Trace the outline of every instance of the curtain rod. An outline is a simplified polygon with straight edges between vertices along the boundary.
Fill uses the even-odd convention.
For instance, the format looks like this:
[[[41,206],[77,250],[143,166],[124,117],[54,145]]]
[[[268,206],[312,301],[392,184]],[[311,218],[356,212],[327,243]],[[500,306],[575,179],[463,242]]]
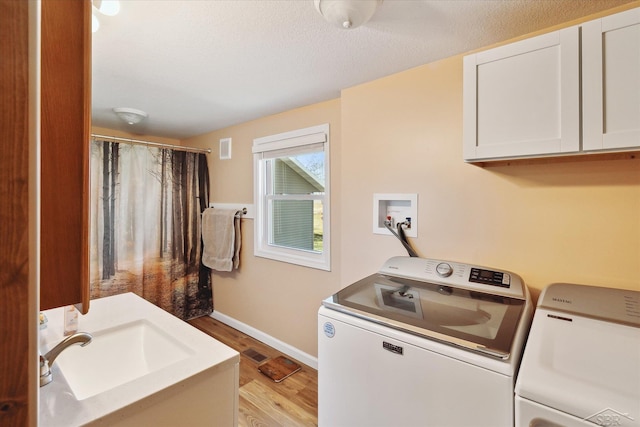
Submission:
[[[168,148],[183,151],[203,153],[211,153],[211,149],[204,149],[189,147],[168,144],[134,139],[111,136],[96,134],[91,133],[91,136],[95,138],[102,138],[122,142],[126,142],[147,145],[159,147],[164,148]]]

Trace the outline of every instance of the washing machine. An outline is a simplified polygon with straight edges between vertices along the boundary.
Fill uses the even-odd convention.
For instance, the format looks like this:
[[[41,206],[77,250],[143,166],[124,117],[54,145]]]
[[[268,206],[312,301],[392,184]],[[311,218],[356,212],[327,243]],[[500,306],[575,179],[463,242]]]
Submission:
[[[532,305],[527,288],[517,274],[508,271],[456,262],[412,257],[395,257],[388,260],[378,272],[347,287],[323,301],[318,313],[319,342],[318,357],[318,418],[320,427],[415,427],[422,426],[445,427],[489,427],[514,426],[514,384],[523,346],[532,318]]]
[[[640,292],[572,284],[552,284],[543,290],[539,300],[524,353],[516,387],[516,427],[549,427],[640,426]]]

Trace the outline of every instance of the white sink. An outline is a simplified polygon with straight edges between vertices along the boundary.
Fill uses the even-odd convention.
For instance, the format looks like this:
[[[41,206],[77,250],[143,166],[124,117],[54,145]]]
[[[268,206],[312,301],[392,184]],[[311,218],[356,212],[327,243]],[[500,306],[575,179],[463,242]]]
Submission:
[[[78,330],[92,334],[93,340],[86,346],[72,345],[61,351],[51,367],[52,381],[39,389],[39,404],[38,425],[42,427],[53,426],[108,426],[129,427],[145,425],[201,425],[226,427],[237,424],[239,368],[239,353],[134,294],[126,293],[91,301],[89,313],[78,318]],[[45,311],[48,321],[47,328],[40,332],[40,352],[44,354],[63,340],[63,308]]]
[[[76,398],[82,400],[159,370],[169,365],[185,359],[195,352],[144,319],[143,319],[90,333],[94,338],[88,346],[71,346],[64,350],[55,361],[58,365]]]

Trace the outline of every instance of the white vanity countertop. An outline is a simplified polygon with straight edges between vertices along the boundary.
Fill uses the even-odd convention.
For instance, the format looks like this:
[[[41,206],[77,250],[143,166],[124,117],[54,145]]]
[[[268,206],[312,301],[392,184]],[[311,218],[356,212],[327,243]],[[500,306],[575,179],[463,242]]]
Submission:
[[[227,346],[133,293],[128,293],[92,300],[89,313],[78,317],[78,331],[91,333],[144,319],[177,340],[189,350],[189,356],[154,372],[140,377],[108,390],[82,400],[77,400],[56,362],[52,366],[53,381],[39,389],[39,426],[61,426],[68,427],[86,424],[133,404],[148,406],[161,397],[162,392],[173,393],[175,389],[167,391],[172,385],[188,386],[189,381],[195,381],[200,378],[199,374],[209,375],[229,368],[239,363],[239,353]],[[40,350],[43,355],[63,339],[63,307],[45,311],[48,320],[47,327],[40,331]]]

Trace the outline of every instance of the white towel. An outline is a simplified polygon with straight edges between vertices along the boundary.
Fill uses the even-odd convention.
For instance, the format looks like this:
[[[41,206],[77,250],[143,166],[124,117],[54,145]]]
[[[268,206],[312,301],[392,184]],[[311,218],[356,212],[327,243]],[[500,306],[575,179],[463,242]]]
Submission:
[[[202,218],[203,256],[202,257],[202,263],[209,268],[220,271],[232,271],[233,268],[239,268],[239,253],[241,244],[240,219],[236,218],[237,210],[207,208],[203,213]]]

